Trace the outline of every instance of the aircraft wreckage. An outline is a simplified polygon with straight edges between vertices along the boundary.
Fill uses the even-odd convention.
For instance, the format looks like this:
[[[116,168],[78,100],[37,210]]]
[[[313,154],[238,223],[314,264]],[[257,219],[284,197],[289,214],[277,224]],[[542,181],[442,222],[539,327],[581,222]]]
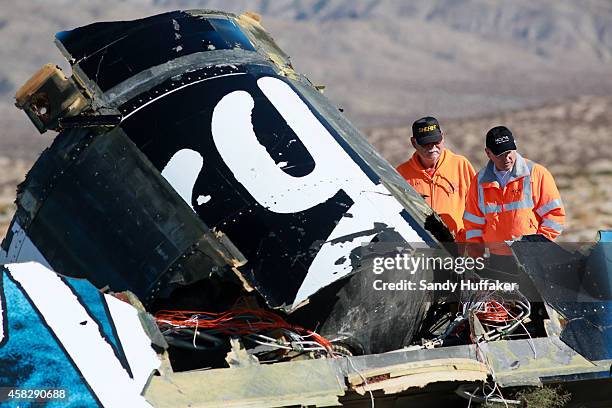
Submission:
[[[411,273],[398,269],[373,274],[377,257],[400,250],[457,260],[457,249],[447,228],[429,207],[307,78],[294,70],[287,55],[269,37],[255,14],[234,15],[202,9],[163,14],[135,21],[97,23],[57,34],[56,43],[73,68],[68,78],[55,65],[46,65],[17,92],[16,101],[41,133],[51,129],[59,132],[18,187],[14,220],[2,244],[0,378],[2,403],[48,402],[50,406],[158,407],[209,406],[261,407],[284,406],[463,406],[489,401],[518,407],[514,390],[559,384],[584,406],[610,406],[612,346],[611,232],[602,231],[594,244],[569,250],[533,235],[511,245],[522,279],[528,281],[532,294],[483,290],[460,293],[458,299],[436,290],[375,290],[375,279],[412,284],[435,281],[441,271],[425,266]]]

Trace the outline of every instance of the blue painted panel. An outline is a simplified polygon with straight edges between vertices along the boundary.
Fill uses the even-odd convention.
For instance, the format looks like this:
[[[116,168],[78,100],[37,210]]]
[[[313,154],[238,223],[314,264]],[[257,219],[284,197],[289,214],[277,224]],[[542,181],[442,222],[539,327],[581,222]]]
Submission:
[[[52,401],[44,406],[51,407],[95,407],[99,405],[93,394],[65,351],[18,284],[11,279],[4,269],[1,274],[2,282],[2,293],[4,313],[4,339],[0,346],[0,387],[11,387],[21,389],[63,389],[68,391],[67,399]],[[1,406],[29,406],[22,402],[7,403],[2,401]]]

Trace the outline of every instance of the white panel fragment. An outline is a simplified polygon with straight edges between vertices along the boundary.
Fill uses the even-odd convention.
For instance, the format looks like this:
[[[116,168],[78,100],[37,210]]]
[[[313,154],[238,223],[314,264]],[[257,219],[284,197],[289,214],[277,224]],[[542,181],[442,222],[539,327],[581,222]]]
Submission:
[[[198,195],[197,201],[196,199],[198,205],[202,205],[210,201],[212,197],[209,195],[203,196],[205,195],[200,195],[199,197]]]
[[[304,177],[293,177],[282,170],[285,161],[277,165],[256,136],[252,122],[253,98],[248,92],[242,91],[231,92],[220,100],[213,112],[211,130],[216,147],[235,177],[261,205],[276,213],[295,213],[309,209],[330,199],[341,189],[355,202],[349,211],[354,217],[341,220],[326,241],[356,234],[358,237],[335,244],[327,243],[322,246],[310,267],[293,303],[294,308],[321,288],[352,272],[352,268],[347,266],[351,251],[370,241],[375,234],[360,233],[375,228],[375,222],[394,229],[408,242],[424,242],[421,238],[400,215],[404,208],[383,185],[372,182],[357,164],[327,130],[290,86],[278,78],[262,77],[257,82],[260,89],[285,120],[315,160],[315,169]],[[343,258],[345,262],[336,264],[337,260]]]
[[[151,346],[151,341],[144,331],[138,316],[138,311],[130,305],[110,295],[104,295],[106,301],[116,329],[118,337],[133,375],[133,379],[135,386],[138,390],[144,389],[153,371],[159,367],[161,363],[155,352]]]
[[[323,245],[310,266],[309,270],[296,295],[294,302],[294,308],[318,290],[330,284],[351,272],[350,253],[362,245],[371,241],[378,233],[360,235],[350,240],[333,243],[329,242],[358,232],[370,230],[374,228],[372,217],[376,210],[372,208],[372,202],[367,198],[373,194],[364,192],[361,199],[349,209],[354,217],[343,217]],[[342,264],[336,264],[337,259],[345,258]],[[394,197],[388,197],[387,201],[391,200],[395,201]],[[378,196],[379,205],[384,205]]]
[[[192,197],[194,185],[203,166],[203,158],[197,151],[190,149],[182,149],[175,153],[163,169],[161,174],[170,184],[190,207],[192,207]]]
[[[414,231],[400,214],[405,209],[382,184],[374,184],[320,122],[290,86],[277,78],[263,77],[258,80],[259,87],[283,117],[312,155],[318,168],[325,163],[326,181],[344,190],[355,203],[349,210],[353,218],[343,217],[327,239],[327,241],[373,229],[375,223],[382,223],[398,232],[408,243],[423,242],[422,238]],[[294,308],[318,290],[352,272],[349,262],[351,251],[357,249],[364,243],[368,243],[374,235],[364,235],[336,244],[325,243],[310,266],[308,273],[299,290],[293,303]],[[345,263],[336,264],[336,260],[345,258]]]
[[[248,92],[236,91],[224,96],[214,109],[211,128],[214,141],[219,152],[238,181],[246,187],[251,195],[263,206],[277,213],[292,213],[305,210],[329,199],[337,192],[337,186],[329,182],[329,177],[333,163],[318,162],[311,173],[303,177],[290,176],[278,167],[265,148],[256,137],[251,120],[251,112],[254,107],[254,100]],[[307,140],[302,141],[317,160],[324,152],[325,145],[324,140],[328,136],[319,132]],[[283,190],[283,197],[278,193]]]

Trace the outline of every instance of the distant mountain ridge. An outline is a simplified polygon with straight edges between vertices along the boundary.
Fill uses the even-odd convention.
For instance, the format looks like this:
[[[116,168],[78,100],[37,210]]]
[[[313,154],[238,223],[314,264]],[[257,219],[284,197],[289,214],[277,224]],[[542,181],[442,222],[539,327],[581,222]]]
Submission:
[[[488,0],[414,0],[410,1],[386,0],[260,0],[256,1],[196,0],[153,0],[153,5],[165,7],[200,7],[214,9],[253,10],[269,17],[320,23],[329,21],[356,20],[366,21],[376,19],[395,20],[415,20],[451,28],[453,31],[476,34],[484,38],[511,42],[527,48],[539,55],[545,56],[552,52],[572,51],[578,49],[602,61],[609,61],[612,57],[612,2],[605,0],[540,0],[536,2],[527,0],[500,1]]]
[[[264,26],[291,57],[297,70],[305,74],[316,84],[326,85],[325,95],[344,109],[345,114],[360,128],[407,125],[419,116],[434,115],[442,119],[475,117],[530,107],[583,95],[610,95],[612,89],[612,0],[519,0],[507,1],[485,0],[223,0],[93,0],[85,2],[66,0],[32,0],[11,3],[3,6],[0,16],[0,61],[0,113],[4,125],[0,130],[0,146],[11,146],[28,156],[30,141],[40,144],[40,140],[26,118],[12,106],[15,91],[44,63],[53,62],[68,67],[53,44],[54,33],[98,21],[131,20],[171,10],[200,8],[219,9],[238,13],[251,10],[262,14]]]

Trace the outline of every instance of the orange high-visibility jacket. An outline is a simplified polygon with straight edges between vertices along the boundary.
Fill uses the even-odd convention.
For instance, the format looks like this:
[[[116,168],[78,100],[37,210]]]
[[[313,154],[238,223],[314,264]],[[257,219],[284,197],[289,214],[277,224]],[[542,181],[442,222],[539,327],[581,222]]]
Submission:
[[[529,234],[541,234],[551,240],[555,239],[563,230],[565,213],[558,189],[550,172],[541,165],[525,159],[517,154],[517,158],[505,188],[501,189],[493,170],[494,163],[490,161],[472,180],[464,214],[467,242],[501,243]]]
[[[465,210],[465,202],[469,189],[469,184],[475,173],[474,169],[469,160],[462,156],[453,153],[446,148],[440,156],[434,172],[431,176],[427,173],[414,153],[411,159],[399,166],[397,170],[417,192],[423,196],[430,207],[439,214],[442,219],[456,237],[460,236],[464,227],[462,218]]]

